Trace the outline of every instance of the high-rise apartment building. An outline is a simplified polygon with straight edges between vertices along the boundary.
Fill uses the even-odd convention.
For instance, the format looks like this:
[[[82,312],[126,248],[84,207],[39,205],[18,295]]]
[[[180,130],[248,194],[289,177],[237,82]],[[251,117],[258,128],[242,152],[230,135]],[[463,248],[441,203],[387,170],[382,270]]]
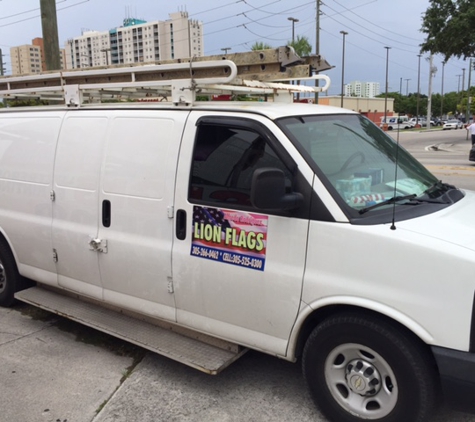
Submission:
[[[32,44],[30,45],[24,45],[10,48],[10,57],[11,61],[12,75],[23,75],[35,73],[39,73],[43,70],[42,68],[41,51],[41,47]]]
[[[78,37],[68,40],[66,44],[66,68],[70,69],[79,68],[133,63],[152,62],[159,60],[186,58],[194,56],[202,56],[204,51],[202,22],[190,20],[187,12],[182,11],[175,13],[170,13],[170,20],[149,22],[131,18],[125,19],[122,27],[118,27],[106,32],[89,31]]]
[[[345,86],[345,95],[350,96],[368,98],[373,98],[380,94],[380,84],[376,82],[369,82],[353,81]]]
[[[23,75],[35,73],[39,73],[46,70],[44,51],[44,44],[42,38],[34,38],[31,45],[24,45],[10,48],[10,52],[12,75]],[[65,61],[65,52],[63,48],[60,51],[61,56],[60,61],[62,69]]]

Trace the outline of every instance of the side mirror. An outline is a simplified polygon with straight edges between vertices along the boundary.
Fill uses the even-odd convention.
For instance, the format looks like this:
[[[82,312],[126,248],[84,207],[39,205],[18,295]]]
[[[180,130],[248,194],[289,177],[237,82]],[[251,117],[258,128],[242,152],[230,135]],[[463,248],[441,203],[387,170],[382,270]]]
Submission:
[[[275,168],[261,168],[254,171],[252,179],[251,190],[251,203],[257,208],[267,210],[291,210],[299,208],[303,202],[303,195],[299,193],[286,193],[285,184],[285,176],[282,170]]]

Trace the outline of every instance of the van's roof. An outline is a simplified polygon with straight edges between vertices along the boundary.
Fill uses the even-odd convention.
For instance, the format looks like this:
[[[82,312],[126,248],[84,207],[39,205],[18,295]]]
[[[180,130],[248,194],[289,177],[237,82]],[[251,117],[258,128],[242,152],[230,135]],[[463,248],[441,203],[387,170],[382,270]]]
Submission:
[[[112,109],[126,109],[130,110],[135,109],[156,109],[179,110],[202,110],[217,111],[246,112],[264,115],[273,120],[283,117],[296,115],[331,114],[357,114],[356,112],[347,109],[331,106],[300,103],[287,104],[287,103],[266,102],[244,101],[212,101],[208,102],[198,102],[191,106],[175,106],[170,103],[159,103],[155,102],[143,103],[110,103],[90,105],[84,105],[78,109],[72,108],[67,108],[63,105],[55,106],[21,107],[4,108],[0,109],[0,113],[5,112],[20,112],[71,110]]]

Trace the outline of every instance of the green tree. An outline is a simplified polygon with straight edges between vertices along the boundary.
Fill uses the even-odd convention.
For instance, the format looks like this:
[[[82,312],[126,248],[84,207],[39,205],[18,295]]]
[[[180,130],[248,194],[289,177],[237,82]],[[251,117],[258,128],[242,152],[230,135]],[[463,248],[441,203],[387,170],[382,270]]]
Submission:
[[[273,47],[268,44],[263,42],[256,42],[252,45],[251,50],[253,51],[257,51],[261,50],[270,49]]]
[[[289,41],[287,45],[293,47],[296,53],[301,57],[307,56],[311,53],[312,49],[312,45],[310,43],[308,38],[304,36],[300,36],[298,35],[296,39],[293,41]]]
[[[475,20],[475,2],[472,0],[430,0],[430,5],[423,15],[421,31],[426,35],[426,39],[421,45],[421,51],[435,54],[439,53],[443,55],[446,61],[451,57],[464,58],[470,57],[475,55],[475,31],[473,31],[473,23]]]

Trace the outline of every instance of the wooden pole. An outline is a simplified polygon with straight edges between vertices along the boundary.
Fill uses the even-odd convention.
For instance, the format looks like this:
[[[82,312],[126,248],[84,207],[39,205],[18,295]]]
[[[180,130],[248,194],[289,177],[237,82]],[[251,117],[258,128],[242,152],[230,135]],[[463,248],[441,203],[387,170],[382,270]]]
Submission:
[[[44,51],[46,70],[60,70],[61,68],[60,52],[59,47],[58,31],[55,0],[40,0],[41,14],[42,27]]]

